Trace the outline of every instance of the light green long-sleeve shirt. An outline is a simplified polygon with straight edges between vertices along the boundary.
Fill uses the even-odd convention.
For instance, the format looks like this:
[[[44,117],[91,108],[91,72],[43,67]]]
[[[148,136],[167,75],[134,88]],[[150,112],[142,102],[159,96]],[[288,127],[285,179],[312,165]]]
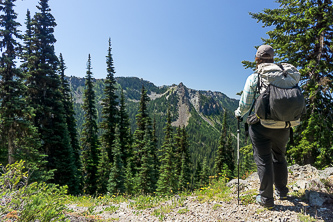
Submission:
[[[253,73],[247,78],[241,97],[239,104],[239,106],[235,112],[235,116],[238,117],[243,117],[250,109],[254,100],[254,95],[256,90],[258,79],[258,75],[257,73]],[[259,96],[257,93],[256,97]]]

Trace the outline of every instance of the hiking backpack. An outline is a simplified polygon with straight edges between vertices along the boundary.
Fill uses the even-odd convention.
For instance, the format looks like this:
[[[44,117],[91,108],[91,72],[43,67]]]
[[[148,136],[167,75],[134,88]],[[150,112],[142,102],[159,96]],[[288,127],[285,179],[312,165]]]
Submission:
[[[261,124],[265,127],[270,128],[289,128],[300,124],[300,117],[305,111],[305,100],[298,83],[300,79],[300,73],[293,65],[286,63],[277,64],[271,63],[264,63],[259,65],[257,70],[258,74],[257,90],[260,94],[254,103],[254,110],[256,115],[260,120]]]

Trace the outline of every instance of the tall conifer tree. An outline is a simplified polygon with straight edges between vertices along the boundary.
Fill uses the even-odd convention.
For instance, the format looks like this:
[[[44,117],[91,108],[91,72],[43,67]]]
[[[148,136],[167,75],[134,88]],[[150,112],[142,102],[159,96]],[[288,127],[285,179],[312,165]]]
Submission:
[[[146,194],[153,193],[153,192],[155,188],[156,180],[154,172],[153,157],[153,147],[154,145],[152,140],[151,129],[150,130],[148,125],[146,128],[144,136],[144,145],[142,151],[141,165],[138,169],[138,180],[137,189],[140,193],[144,195]]]
[[[221,176],[223,169],[224,164],[227,164],[227,150],[226,146],[227,134],[226,112],[225,110],[224,113],[222,126],[221,135],[219,141],[219,145],[216,152],[216,155],[214,167],[215,174],[217,177],[218,178]]]
[[[68,81],[65,77],[65,72],[66,66],[62,55],[60,52],[59,61],[59,69],[61,84],[61,90],[65,112],[65,116],[69,134],[70,139],[70,143],[72,147],[73,151],[74,163],[76,171],[75,176],[75,188],[72,193],[79,194],[82,189],[82,176],[81,174],[82,166],[80,154],[80,148],[77,133],[75,115],[72,95],[70,89],[71,91]]]
[[[125,98],[124,93],[122,88],[121,90],[120,105],[118,118],[119,138],[121,153],[122,153],[124,166],[127,166],[127,159],[131,158],[132,157],[131,144],[132,143],[131,139],[131,135],[129,117],[126,109]]]
[[[170,108],[168,108],[167,115],[167,121],[164,130],[165,135],[164,142],[161,148],[161,154],[160,163],[161,161],[159,180],[158,178],[157,187],[157,191],[162,194],[171,194],[176,191],[177,187],[177,179],[175,173],[174,159],[174,155],[173,150],[174,152],[173,132],[171,124],[171,119]]]
[[[97,190],[97,171],[99,152],[99,146],[97,132],[97,122],[96,124],[97,114],[95,102],[95,93],[93,89],[93,84],[91,68],[91,58],[90,53],[88,57],[87,68],[85,86],[83,106],[85,121],[83,125],[82,139],[82,161],[84,177],[84,192],[88,194],[95,194]]]
[[[107,72],[107,76],[105,81],[105,85],[104,92],[105,97],[102,101],[102,121],[100,124],[100,128],[102,129],[101,144],[101,150],[99,159],[100,159],[98,167],[98,188],[99,192],[104,193],[106,192],[110,173],[109,172],[110,164],[114,163],[113,157],[113,153],[112,148],[114,147],[115,137],[115,127],[116,129],[118,111],[117,107],[118,103],[117,101],[117,97],[115,93],[116,89],[116,82],[114,76],[115,72],[113,64],[113,60],[111,50],[111,39],[109,39],[108,53],[106,57]]]
[[[131,129],[130,128],[129,117],[126,109],[125,98],[123,89],[121,89],[121,93],[120,102],[118,125],[119,129],[119,140],[121,153],[123,154],[123,161],[125,169],[124,182],[125,192],[129,194],[132,194],[134,189],[134,170],[135,166],[134,161],[135,159],[133,154],[132,143]]]
[[[116,138],[113,144],[112,151],[113,158],[113,162],[109,177],[108,184],[108,191],[115,194],[120,193],[124,193],[125,189],[124,183],[125,179],[125,166],[124,168],[123,162],[120,144],[119,130],[117,128],[117,135],[114,137]]]
[[[136,116],[136,123],[137,127],[134,133],[134,139],[133,150],[135,166],[135,171],[141,167],[142,152],[144,145],[145,147],[144,138],[146,130],[146,127],[151,125],[151,121],[149,116],[148,114],[147,105],[150,100],[145,89],[143,85],[142,84],[141,96],[138,113]]]
[[[200,186],[203,187],[201,186],[206,186],[209,182],[209,169],[207,157],[204,157],[202,168],[202,170],[200,176]]]
[[[187,138],[187,135],[186,130],[184,125],[181,131],[180,150],[181,157],[180,162],[181,163],[180,167],[179,180],[179,190],[183,191],[190,188],[191,172],[192,163],[191,163],[189,151],[189,146]]]
[[[32,30],[32,26],[31,15],[29,10],[27,10],[26,19],[26,23],[25,21],[26,26],[26,30],[24,35],[23,36],[24,43],[23,47],[23,51],[21,53],[21,57],[23,61],[22,60],[21,68],[25,73],[28,72],[27,65],[28,67],[28,63],[27,63],[32,51],[32,36],[33,38]]]
[[[47,175],[44,166],[43,155],[38,152],[38,148],[40,148],[40,143],[36,128],[33,125],[31,121],[32,111],[25,101],[27,88],[24,83],[26,76],[21,70],[16,67],[15,61],[18,57],[20,44],[16,41],[22,38],[17,28],[21,25],[16,22],[17,15],[14,10],[14,4],[15,0],[1,1],[0,6],[1,15],[0,16],[0,35],[1,39],[0,44],[1,49],[0,68],[0,108],[1,134],[0,138],[1,162],[3,164],[12,164],[17,160],[24,159],[30,170],[35,171],[33,175],[33,180],[39,180],[46,179]]]
[[[274,27],[274,29],[268,32],[269,38],[263,39],[265,44],[270,44],[275,49],[276,57],[276,61],[284,62],[288,62],[299,68],[302,76],[300,84],[303,89],[307,104],[307,111],[303,118],[300,126],[296,130],[295,145],[288,151],[291,161],[301,164],[315,164],[319,167],[324,167],[330,165],[333,160],[333,124],[333,102],[332,95],[333,83],[332,79],[333,67],[333,51],[332,47],[333,21],[332,17],[333,11],[333,5],[331,0],[276,0],[281,6],[276,9],[266,9],[260,13],[250,13],[253,18],[263,23],[263,27]]]
[[[111,39],[109,39],[109,44],[108,53],[106,57],[107,71],[107,76],[105,81],[105,85],[104,92],[105,97],[102,101],[102,108],[103,106],[102,115],[103,120],[99,126],[103,129],[102,140],[102,144],[108,155],[109,161],[113,163],[112,153],[112,149],[115,138],[115,127],[116,129],[118,111],[117,106],[118,104],[117,99],[117,95],[115,94],[116,88],[116,82],[114,76],[115,72],[113,64],[113,60],[111,50],[112,50],[111,45]]]
[[[193,188],[200,188],[201,184],[201,178],[202,170],[202,166],[198,160],[197,159],[195,171],[193,177]]]
[[[29,76],[27,80],[28,90],[28,102],[33,107],[35,112],[34,120],[34,124],[37,128],[41,136],[42,146],[41,152],[47,154],[47,165],[49,170],[55,170],[53,182],[63,185],[68,185],[70,193],[75,190],[75,178],[76,170],[74,162],[73,150],[70,143],[69,133],[67,127],[63,103],[62,95],[60,90],[61,86],[60,78],[57,74],[58,59],[54,51],[54,44],[56,40],[53,34],[56,25],[55,20],[50,11],[48,0],[40,0],[39,4],[37,7],[38,11],[33,18],[32,23],[31,53],[28,59],[27,65],[27,69]]]

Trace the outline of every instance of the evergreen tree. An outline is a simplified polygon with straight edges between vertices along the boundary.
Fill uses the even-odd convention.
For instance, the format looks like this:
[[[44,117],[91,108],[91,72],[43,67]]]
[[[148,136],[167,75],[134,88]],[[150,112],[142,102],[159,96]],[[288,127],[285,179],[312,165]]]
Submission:
[[[200,188],[201,186],[201,178],[202,170],[202,166],[198,160],[197,159],[195,171],[193,177],[193,183],[192,183],[194,188]]]
[[[301,164],[314,164],[319,167],[323,167],[331,165],[333,158],[333,124],[333,104],[332,93],[333,51],[332,46],[333,20],[331,19],[333,11],[332,0],[276,0],[281,6],[276,9],[266,9],[260,13],[250,13],[253,18],[263,23],[263,27],[274,27],[274,29],[268,32],[269,38],[263,39],[265,44],[270,44],[275,49],[276,61],[290,63],[298,67],[302,75],[300,83],[305,95],[307,106],[307,111],[302,119],[302,123],[296,130],[295,144],[288,152],[291,161]]]
[[[227,136],[226,143],[225,147],[226,145],[225,165],[226,164],[228,169],[227,170],[227,176],[230,180],[231,177],[232,179],[234,174],[233,173],[235,169],[234,153],[234,149],[232,145],[232,137],[230,131],[228,135]]]
[[[207,157],[205,157],[203,163],[202,170],[200,176],[200,183],[199,183],[201,187],[208,185],[209,181],[209,168],[208,164]]]
[[[153,156],[153,152],[152,154],[154,144],[153,143],[151,139],[151,131],[147,125],[146,127],[146,131],[144,137],[144,146],[142,150],[142,153],[141,166],[138,170],[138,180],[137,189],[140,193],[144,195],[146,194],[153,193],[156,181],[155,174],[154,175]]]
[[[97,125],[96,121],[97,117],[97,113],[95,105],[95,93],[93,89],[93,85],[91,68],[91,57],[89,53],[88,59],[85,85],[86,87],[84,94],[83,109],[85,113],[85,121],[83,125],[82,139],[82,161],[84,177],[84,192],[88,194],[95,194],[97,190],[97,171],[99,152],[99,146],[97,132]]]
[[[124,182],[125,192],[128,194],[134,194],[134,188],[135,184],[134,183],[135,179],[134,170],[134,166],[133,155],[132,155],[128,157],[126,162],[125,175]]]
[[[109,39],[109,45],[107,58],[106,62],[107,66],[107,76],[105,81],[105,85],[104,92],[105,97],[102,101],[102,116],[103,120],[99,127],[103,129],[102,138],[102,144],[108,155],[108,159],[113,163],[112,153],[112,149],[115,138],[115,130],[117,122],[117,114],[118,110],[117,107],[118,103],[117,101],[117,97],[115,93],[116,89],[115,85],[116,83],[114,76],[115,73],[113,65],[113,60],[111,52],[112,48],[111,47],[111,39]]]
[[[74,164],[76,169],[75,178],[75,190],[72,191],[77,195],[82,189],[82,176],[81,172],[82,170],[82,166],[80,154],[80,148],[78,139],[77,134],[74,107],[73,103],[74,103],[70,88],[68,81],[65,77],[65,72],[66,66],[62,55],[60,52],[59,61],[59,69],[61,84],[61,90],[65,112],[65,116],[71,144],[73,150]]]
[[[15,58],[18,59],[20,44],[16,41],[22,38],[17,28],[21,25],[16,22],[17,15],[13,9],[15,0],[8,0],[0,2],[0,11],[2,12],[0,16],[0,35],[1,39],[0,44],[1,49],[0,68],[0,101],[0,123],[1,127],[0,146],[0,160],[3,165],[12,164],[16,161],[24,159],[28,169],[34,171],[32,180],[46,180],[50,175],[46,174],[45,169],[45,162],[43,159],[44,155],[40,154],[38,150],[41,146],[37,132],[31,121],[32,109],[26,104],[26,94],[27,88],[24,83],[26,79],[26,74],[20,71],[16,66]]]
[[[179,178],[179,189],[182,191],[189,189],[190,179],[191,181],[191,170],[192,164],[190,158],[189,151],[189,147],[187,139],[187,134],[185,128],[185,126],[184,125],[181,131],[180,151],[179,153],[181,153],[181,162]]]
[[[108,184],[108,191],[115,194],[118,193],[124,193],[125,189],[124,182],[125,173],[125,169],[123,163],[121,150],[120,146],[119,133],[118,131],[115,142],[112,148],[113,154],[113,163],[110,174]]]
[[[133,149],[135,169],[139,169],[141,166],[142,152],[144,145],[145,147],[144,138],[146,130],[146,126],[150,126],[151,124],[150,117],[149,117],[147,108],[147,104],[150,100],[145,89],[143,85],[142,84],[141,96],[138,113],[136,116],[136,123],[137,127],[134,133],[134,140]]]
[[[180,175],[182,162],[181,142],[182,136],[182,131],[180,126],[179,125],[174,136],[174,140],[175,142],[174,146],[175,150],[174,154],[175,162],[175,171],[176,175]]]
[[[230,150],[231,146],[229,139],[227,144],[227,129],[226,116],[226,112],[225,110],[224,114],[220,139],[219,140],[219,144],[218,148],[216,152],[216,155],[214,167],[215,175],[216,175],[218,179],[222,174],[224,166],[229,166],[233,169],[229,169],[232,171],[234,170],[232,155],[234,150]]]
[[[27,59],[26,69],[30,75],[27,80],[28,90],[28,102],[34,109],[34,116],[33,121],[41,136],[42,146],[41,152],[47,154],[47,164],[48,170],[55,170],[53,182],[62,185],[69,185],[69,192],[75,192],[76,182],[75,178],[76,172],[76,168],[74,164],[74,157],[67,127],[62,95],[60,90],[61,86],[60,78],[57,74],[58,59],[54,51],[54,44],[56,40],[53,34],[56,25],[55,20],[50,11],[48,0],[40,0],[39,4],[36,8],[40,11],[35,14],[31,24],[32,26],[31,51],[30,55]]]
[[[32,51],[32,36],[33,38],[32,29],[32,24],[30,12],[31,11],[27,10],[26,19],[26,23],[25,21],[26,27],[26,31],[24,35],[23,36],[24,43],[22,55],[21,56],[23,60],[23,63],[21,64],[21,68],[23,71],[24,72],[28,72],[27,68],[28,64],[27,63]]]
[[[119,135],[120,149],[122,154],[125,171],[124,182],[125,192],[129,194],[133,194],[134,186],[134,167],[135,169],[134,161],[135,159],[133,154],[132,143],[132,139],[130,126],[129,119],[126,108],[124,92],[122,88],[121,92],[120,103],[118,124],[119,130]]]
[[[101,194],[105,194],[108,190],[109,183],[110,169],[112,169],[112,163],[110,163],[108,156],[108,154],[105,148],[106,147],[100,146],[99,150],[100,150],[98,159],[97,172],[97,193]]]
[[[120,104],[118,116],[119,139],[120,145],[120,149],[122,154],[124,166],[127,166],[127,159],[132,157],[131,152],[131,137],[130,126],[129,117],[126,108],[125,99],[123,89],[121,91]]]
[[[156,132],[156,119],[154,115],[153,125],[152,138],[152,147],[153,169],[153,173],[155,180],[156,184],[157,182],[159,177],[159,169],[160,165],[158,153],[158,142]],[[156,190],[156,185],[155,183],[154,186],[153,190]]]
[[[168,107],[167,116],[167,121],[166,125],[164,129],[165,136],[163,144],[161,148],[161,156],[160,163],[161,161],[159,180],[158,178],[157,187],[157,191],[162,194],[166,194],[168,195],[175,191],[176,191],[177,185],[175,170],[173,163],[174,163],[174,157],[173,150],[174,152],[173,132],[171,124],[171,119],[170,110]]]

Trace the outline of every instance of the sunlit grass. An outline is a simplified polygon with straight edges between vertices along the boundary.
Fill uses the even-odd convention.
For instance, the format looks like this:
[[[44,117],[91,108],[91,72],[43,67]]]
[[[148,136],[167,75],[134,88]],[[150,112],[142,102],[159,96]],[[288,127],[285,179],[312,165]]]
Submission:
[[[210,184],[195,191],[194,190],[194,194],[199,198],[197,198],[202,204],[202,202],[213,201],[229,201],[233,199],[230,194],[231,194],[231,190],[230,188],[226,186],[227,180],[227,178],[223,177],[218,180],[211,180]]]
[[[114,195],[110,194],[95,196],[84,195],[76,196],[68,195],[67,197],[66,204],[70,205],[71,204],[81,207],[85,207],[87,208],[79,215],[100,220],[100,214],[104,212],[110,214],[114,213],[120,208],[119,204],[124,202],[128,203],[128,207],[133,208],[133,215],[140,215],[145,209],[153,209],[151,215],[162,221],[164,220],[167,214],[178,208],[179,208],[176,212],[179,214],[186,214],[189,210],[185,204],[189,197],[202,203],[212,201],[220,202],[221,201],[229,201],[235,198],[231,194],[231,188],[226,186],[228,179],[224,177],[222,177],[218,180],[212,177],[208,186],[192,191],[186,191],[175,194],[171,196],[152,194],[154,195]],[[216,204],[212,207],[215,211],[222,205]],[[96,206],[105,206],[102,210],[96,211]],[[249,202],[246,200],[247,196],[245,196],[243,200]],[[117,218],[115,218],[110,221],[117,220]],[[251,195],[250,193],[245,195]]]

